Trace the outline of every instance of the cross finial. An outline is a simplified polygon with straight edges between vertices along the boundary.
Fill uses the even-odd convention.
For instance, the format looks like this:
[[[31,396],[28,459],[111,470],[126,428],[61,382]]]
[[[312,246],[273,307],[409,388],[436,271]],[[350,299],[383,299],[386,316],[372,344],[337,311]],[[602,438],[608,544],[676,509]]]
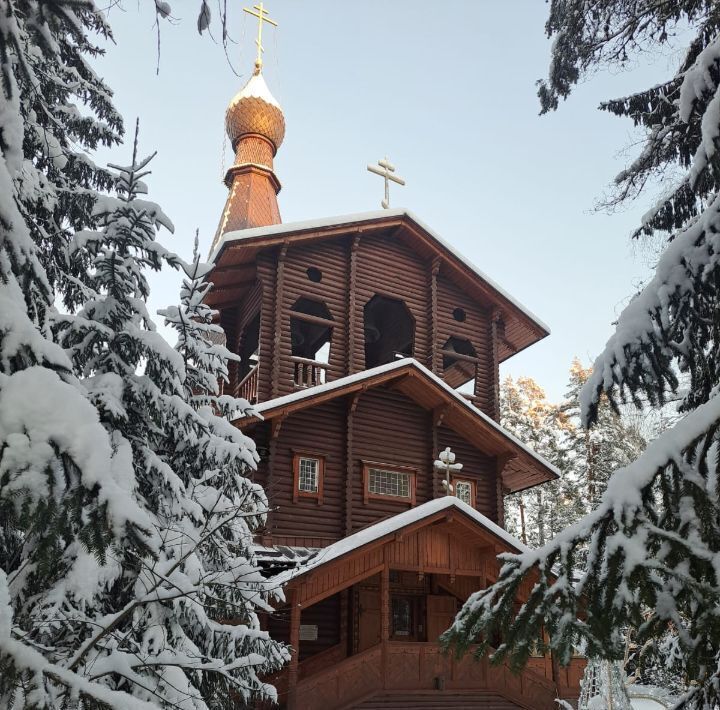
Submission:
[[[381,203],[382,207],[385,209],[389,209],[390,205],[389,192],[389,182],[392,181],[402,186],[406,185],[405,180],[393,174],[395,171],[395,167],[389,162],[387,156],[383,160],[379,160],[377,165],[380,167],[372,165],[367,165],[367,170],[384,178],[385,190],[385,196]]]
[[[243,8],[243,11],[257,18],[258,18],[258,33],[255,41],[257,48],[257,56],[255,64],[255,72],[259,73],[262,67],[262,54],[264,51],[262,44],[262,35],[263,23],[266,22],[277,27],[277,23],[268,16],[262,1],[258,5],[253,5],[253,9]]]

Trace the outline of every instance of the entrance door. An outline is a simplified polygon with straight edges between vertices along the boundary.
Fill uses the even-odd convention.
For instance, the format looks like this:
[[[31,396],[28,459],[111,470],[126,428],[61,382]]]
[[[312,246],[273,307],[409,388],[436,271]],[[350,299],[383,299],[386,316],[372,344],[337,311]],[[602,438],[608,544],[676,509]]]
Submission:
[[[361,588],[358,593],[359,612],[358,625],[358,647],[357,651],[361,652],[380,642],[381,630],[380,595],[378,589],[363,589]]]
[[[455,597],[448,595],[427,595],[427,637],[428,641],[436,641],[441,634],[450,627],[455,617],[457,609],[457,605]]]

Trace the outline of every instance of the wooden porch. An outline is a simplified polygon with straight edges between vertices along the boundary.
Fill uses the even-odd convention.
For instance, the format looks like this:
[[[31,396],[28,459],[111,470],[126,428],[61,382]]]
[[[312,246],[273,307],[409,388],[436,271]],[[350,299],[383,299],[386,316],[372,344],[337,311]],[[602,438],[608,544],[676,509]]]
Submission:
[[[560,670],[550,657],[536,657],[522,674],[513,675],[506,666],[491,666],[487,658],[475,659],[471,653],[460,659],[443,653],[437,638],[450,625],[460,605],[474,591],[494,581],[498,572],[497,553],[514,550],[498,528],[486,529],[456,504],[448,504],[440,511],[436,500],[427,515],[406,513],[409,523],[391,530],[385,521],[320,552],[316,563],[291,572],[285,588],[289,605],[277,615],[285,624],[285,634],[275,627],[276,638],[285,635],[294,651],[289,667],[273,680],[279,691],[281,704],[291,710],[337,710],[355,706],[375,696],[420,693],[448,697],[461,694],[477,698],[486,692],[526,710],[552,710],[558,697],[576,698],[583,661]]]

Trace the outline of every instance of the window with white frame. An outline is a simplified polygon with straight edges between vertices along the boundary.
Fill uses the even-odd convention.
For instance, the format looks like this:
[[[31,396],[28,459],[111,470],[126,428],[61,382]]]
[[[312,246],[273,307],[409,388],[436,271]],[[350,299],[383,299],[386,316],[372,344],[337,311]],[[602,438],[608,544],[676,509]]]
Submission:
[[[411,474],[408,472],[404,472],[373,468],[369,468],[368,475],[368,492],[374,495],[390,496],[410,499],[411,495]]]
[[[298,491],[306,493],[318,493],[319,484],[319,473],[320,463],[319,459],[300,456],[298,463]]]
[[[321,505],[323,501],[323,484],[325,459],[323,455],[310,452],[294,452],[293,467],[294,482],[293,487],[293,499],[295,503],[302,499],[314,499]]]
[[[473,482],[466,480],[456,480],[454,482],[454,491],[457,498],[467,504],[474,507]]]

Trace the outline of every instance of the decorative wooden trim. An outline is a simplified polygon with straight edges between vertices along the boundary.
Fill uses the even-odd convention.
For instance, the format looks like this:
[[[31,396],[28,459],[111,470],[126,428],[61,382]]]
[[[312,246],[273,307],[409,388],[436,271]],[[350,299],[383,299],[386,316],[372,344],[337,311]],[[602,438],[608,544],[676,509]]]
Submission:
[[[453,486],[456,497],[457,495],[457,491],[455,487],[458,482],[466,483],[470,484],[471,489],[470,500],[470,504],[475,510],[477,507],[477,481],[473,479],[467,477],[459,476],[451,476],[451,483]]]
[[[271,377],[271,398],[277,397],[279,393],[279,378],[282,338],[283,331],[282,326],[284,287],[285,258],[288,250],[288,240],[285,240],[281,248],[277,261],[275,292],[275,320],[274,318],[275,331],[273,340],[274,344]]]
[[[299,631],[301,616],[301,608],[297,601],[297,591],[291,590],[289,595],[290,607],[290,645],[292,648],[292,652],[288,667],[288,691],[287,710],[295,710],[297,703],[297,692],[299,661]]]
[[[497,522],[501,527],[505,527],[504,510],[504,505],[505,491],[502,474],[504,469],[507,464],[514,456],[508,455],[500,455],[496,457],[496,488]]]
[[[348,276],[347,293],[348,297],[347,302],[347,317],[346,321],[347,333],[347,348],[346,359],[347,365],[346,370],[347,374],[353,374],[355,370],[354,366],[356,333],[355,332],[356,308],[357,255],[361,237],[359,232],[354,235],[349,252]]]
[[[441,260],[439,256],[435,256],[431,263],[431,275],[430,294],[431,298],[430,317],[430,336],[431,340],[430,349],[430,369],[434,374],[438,374],[439,370],[438,337],[438,287],[437,278],[440,270]]]
[[[362,460],[363,468],[363,499],[366,505],[370,500],[381,500],[409,504],[412,508],[416,503],[416,499],[417,469],[413,467],[374,461]],[[405,474],[409,474],[409,488],[410,496],[406,497],[371,493],[369,490],[369,470],[370,468]]]
[[[385,562],[382,570],[380,574],[380,601],[381,631],[380,638],[382,650],[381,651],[381,665],[383,677],[383,687],[388,683],[386,678],[388,662],[387,653],[387,642],[390,638],[391,629],[390,610],[390,571],[386,551],[384,557]]]
[[[354,445],[353,439],[354,415],[362,392],[357,392],[352,395],[348,404],[346,418],[346,444],[345,459],[346,467],[344,513],[345,536],[351,534],[353,527],[353,507],[354,477],[354,457],[353,453]]]
[[[279,437],[282,426],[286,416],[282,415],[271,420],[271,442],[275,440]]]
[[[500,392],[499,369],[499,324],[502,318],[502,315],[499,308],[493,307],[491,314],[491,341],[490,356],[491,360],[490,365],[492,379],[491,384],[492,389],[491,393],[492,411],[489,415],[499,422],[500,414]],[[477,397],[480,393],[480,384],[477,377],[476,378],[474,393]]]
[[[316,499],[319,506],[323,504],[323,491],[324,479],[326,456],[312,451],[298,450],[293,449],[293,502],[296,503],[300,499]],[[301,458],[314,459],[318,461],[318,471],[317,492],[299,491],[299,463]]]

